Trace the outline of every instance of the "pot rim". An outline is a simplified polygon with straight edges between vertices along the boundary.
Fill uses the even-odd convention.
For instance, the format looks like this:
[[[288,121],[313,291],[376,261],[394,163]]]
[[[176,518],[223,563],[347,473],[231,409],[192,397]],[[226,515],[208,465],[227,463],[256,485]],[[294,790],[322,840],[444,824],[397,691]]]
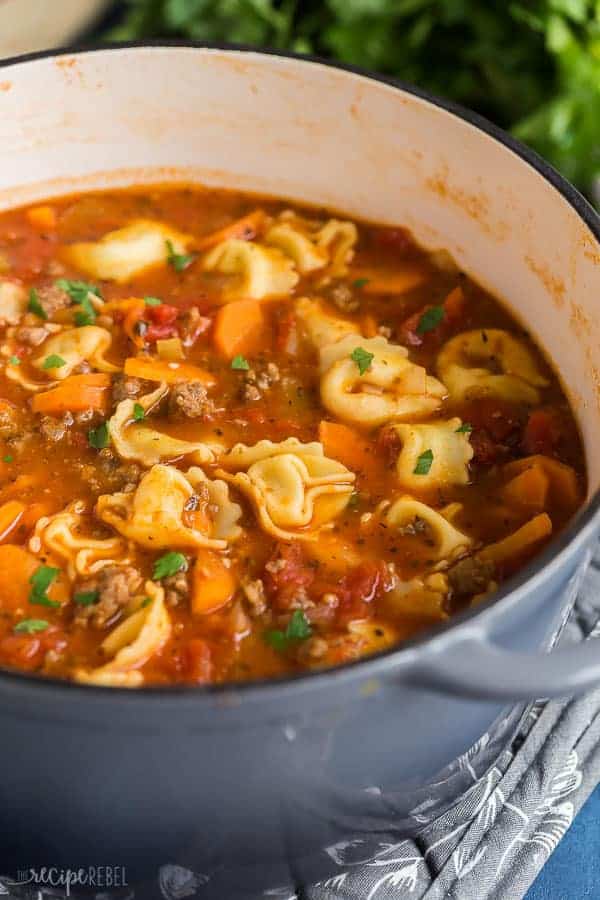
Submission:
[[[485,633],[486,612],[502,616],[503,609],[523,595],[536,579],[541,580],[547,568],[558,569],[569,551],[576,543],[583,545],[593,532],[596,520],[600,520],[600,487],[563,530],[526,565],[499,587],[490,598],[477,606],[458,613],[447,621],[427,629],[412,639],[367,657],[322,670],[243,682],[228,682],[210,685],[156,685],[134,689],[80,684],[60,679],[0,669],[0,687],[13,688],[20,695],[41,691],[48,697],[55,696],[64,702],[67,697],[106,700],[113,696],[118,703],[155,703],[160,697],[164,700],[213,701],[234,696],[240,701],[272,699],[274,694],[288,695],[299,690],[318,689],[333,678],[339,684],[355,679],[364,680],[380,676],[413,660],[421,648],[435,644],[437,651],[452,642],[461,625],[471,623],[470,632]],[[0,59],[0,69],[48,58],[141,49],[194,49],[290,59],[303,64],[328,67],[405,92],[451,114],[496,141],[542,176],[574,210],[600,244],[600,216],[578,190],[539,154],[481,115],[453,101],[440,98],[426,90],[388,75],[378,74],[354,65],[332,61],[318,56],[232,43],[210,43],[182,40],[144,40],[115,42],[107,45],[85,45],[52,49]]]

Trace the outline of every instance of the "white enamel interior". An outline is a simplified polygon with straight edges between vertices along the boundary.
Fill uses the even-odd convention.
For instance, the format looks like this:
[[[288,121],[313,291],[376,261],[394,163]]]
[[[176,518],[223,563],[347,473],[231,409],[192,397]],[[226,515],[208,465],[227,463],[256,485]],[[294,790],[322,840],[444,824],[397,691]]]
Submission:
[[[166,47],[106,50],[19,63],[0,69],[0,208],[78,189],[142,181],[189,180],[280,195],[333,207],[362,218],[407,225],[426,246],[448,248],[464,269],[508,303],[552,358],[576,411],[586,443],[591,490],[597,489],[600,477],[600,409],[600,248],[596,238],[561,194],[520,157],[482,131],[429,102],[376,81],[319,64],[248,52]]]

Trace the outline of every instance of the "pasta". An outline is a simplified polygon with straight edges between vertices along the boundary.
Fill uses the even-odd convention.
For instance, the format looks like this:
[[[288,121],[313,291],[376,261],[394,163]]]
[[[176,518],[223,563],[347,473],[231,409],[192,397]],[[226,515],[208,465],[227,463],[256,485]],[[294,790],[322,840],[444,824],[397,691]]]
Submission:
[[[470,443],[468,432],[461,431],[462,423],[460,418],[456,417],[445,421],[439,420],[429,424],[400,424],[392,426],[403,444],[396,463],[396,475],[401,486],[407,490],[424,490],[452,485],[468,484],[469,478],[468,465],[473,456],[473,449]],[[431,453],[432,461],[426,473],[419,475],[418,462],[424,453]]]

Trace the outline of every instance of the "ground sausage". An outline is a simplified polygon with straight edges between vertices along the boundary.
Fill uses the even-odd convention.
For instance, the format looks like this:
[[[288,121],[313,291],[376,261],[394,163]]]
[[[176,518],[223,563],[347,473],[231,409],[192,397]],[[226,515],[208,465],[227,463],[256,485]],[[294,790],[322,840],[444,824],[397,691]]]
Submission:
[[[215,409],[213,400],[209,398],[206,387],[200,381],[192,381],[188,382],[178,382],[172,388],[169,399],[169,410],[172,415],[182,415],[189,418],[198,418],[207,419],[211,417]]]
[[[483,560],[474,556],[462,559],[448,570],[448,580],[453,596],[458,597],[465,597],[474,595],[485,591],[494,574],[494,566],[492,562]]]
[[[116,375],[113,380],[112,391],[113,402],[116,404],[126,399],[133,399],[150,391],[150,387],[147,388],[148,383],[140,379],[129,377],[122,375]]]
[[[60,419],[52,416],[43,416],[40,421],[40,432],[45,440],[51,442],[57,442],[62,440],[67,436],[69,429],[73,424],[74,420],[72,414],[67,411]]]
[[[115,565],[102,568],[96,578],[81,584],[77,593],[82,593],[98,591],[98,600],[90,605],[79,605],[75,615],[76,624],[83,625],[90,623],[97,628],[103,628],[110,624],[129,602],[139,589],[142,582],[141,574],[134,568],[130,566],[119,566]]]
[[[37,296],[40,305],[48,318],[52,318],[57,311],[71,306],[71,300],[67,292],[53,284],[42,287],[36,288]]]

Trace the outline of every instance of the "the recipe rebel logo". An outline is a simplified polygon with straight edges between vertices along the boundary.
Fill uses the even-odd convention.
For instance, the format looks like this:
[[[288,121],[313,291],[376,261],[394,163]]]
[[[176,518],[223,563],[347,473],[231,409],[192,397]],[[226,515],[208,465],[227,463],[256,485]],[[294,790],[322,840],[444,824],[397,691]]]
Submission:
[[[0,876],[0,895],[12,897],[31,896],[21,893],[25,890],[37,890],[40,898],[47,896],[68,898],[75,897],[93,897],[96,891],[103,892],[103,897],[113,891],[120,891],[128,886],[125,866],[100,865],[74,869],[51,866],[18,870],[15,879],[5,876]],[[51,889],[51,893],[45,894],[43,888]]]

